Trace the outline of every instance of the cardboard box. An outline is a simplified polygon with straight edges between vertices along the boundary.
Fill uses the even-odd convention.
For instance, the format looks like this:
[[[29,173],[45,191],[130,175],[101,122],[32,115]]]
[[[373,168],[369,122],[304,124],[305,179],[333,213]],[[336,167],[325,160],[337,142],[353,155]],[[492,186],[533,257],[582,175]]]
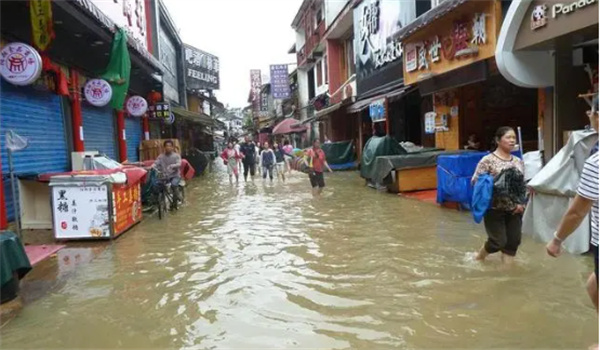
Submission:
[[[180,143],[178,139],[155,139],[151,140],[146,140],[142,141],[140,148],[140,161],[152,160],[156,159],[156,158],[165,151],[163,145],[165,141],[169,140],[173,142],[176,152],[180,153],[181,151]]]

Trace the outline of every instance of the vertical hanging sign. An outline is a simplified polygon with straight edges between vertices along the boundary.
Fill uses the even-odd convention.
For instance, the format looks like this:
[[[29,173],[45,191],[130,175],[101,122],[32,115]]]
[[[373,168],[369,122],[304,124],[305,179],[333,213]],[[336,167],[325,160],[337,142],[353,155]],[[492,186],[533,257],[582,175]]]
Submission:
[[[50,0],[29,0],[30,10],[30,16],[32,32],[32,37],[35,48],[36,47],[41,51],[45,51],[48,47],[54,37],[52,10],[52,4]]]
[[[281,65],[270,65],[271,91],[274,99],[286,99],[290,98],[290,88],[288,72],[288,67],[285,63]]]
[[[250,70],[251,84],[251,98],[253,110],[257,115],[261,108],[261,84],[262,86],[261,70]]]

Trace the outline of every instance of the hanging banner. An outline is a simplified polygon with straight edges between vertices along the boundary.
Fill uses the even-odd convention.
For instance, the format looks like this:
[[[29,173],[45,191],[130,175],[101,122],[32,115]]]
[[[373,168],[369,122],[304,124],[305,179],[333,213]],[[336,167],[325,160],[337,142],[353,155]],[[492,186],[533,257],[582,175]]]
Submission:
[[[126,106],[127,112],[131,115],[135,117],[140,117],[144,115],[148,109],[148,105],[146,100],[142,97],[137,95],[130,97],[127,101]]]
[[[88,81],[84,87],[84,94],[87,101],[92,105],[98,107],[102,107],[108,104],[112,97],[112,88],[109,83],[105,80],[101,79],[93,79]]]
[[[50,0],[30,0],[29,2],[32,33],[32,37],[35,47],[42,51],[46,50],[54,37],[53,25],[52,4]]]
[[[259,112],[261,108],[261,87],[262,85],[261,70],[250,70],[251,84],[251,100],[254,112]]]
[[[271,92],[274,99],[289,99],[291,94],[290,87],[288,72],[288,66],[284,64],[284,65],[270,65]]]
[[[16,42],[5,45],[0,52],[0,73],[4,79],[13,84],[21,86],[30,84],[39,78],[42,71],[42,59],[38,52],[32,47],[23,43]]]

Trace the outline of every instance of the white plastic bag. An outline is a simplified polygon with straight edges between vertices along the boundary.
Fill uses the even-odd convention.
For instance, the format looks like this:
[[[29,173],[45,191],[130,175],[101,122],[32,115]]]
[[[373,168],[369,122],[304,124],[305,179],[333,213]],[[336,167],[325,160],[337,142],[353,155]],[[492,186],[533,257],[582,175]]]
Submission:
[[[22,150],[28,147],[29,143],[28,139],[19,135],[12,130],[8,130],[6,133],[6,147],[13,152]]]

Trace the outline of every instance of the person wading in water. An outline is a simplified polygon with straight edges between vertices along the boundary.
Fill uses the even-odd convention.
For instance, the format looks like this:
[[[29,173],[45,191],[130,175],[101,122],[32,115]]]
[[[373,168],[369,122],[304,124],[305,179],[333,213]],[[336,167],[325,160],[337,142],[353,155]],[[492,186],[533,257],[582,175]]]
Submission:
[[[587,282],[587,291],[598,313],[598,304],[599,300],[598,287],[598,269],[599,215],[599,167],[598,152],[595,148],[590,156],[587,160],[584,166],[579,183],[576,195],[562,219],[557,230],[554,234],[554,238],[547,244],[546,249],[548,254],[553,257],[558,257],[562,252],[562,243],[581,225],[588,214],[591,214],[591,248],[594,254],[595,270],[590,275]],[[588,113],[592,127],[597,131],[599,127],[598,102],[597,96],[594,100],[593,108]],[[598,344],[590,348],[598,349]]]
[[[262,174],[263,180],[266,180],[267,174],[272,182],[274,177],[273,174],[273,169],[276,163],[276,157],[274,151],[270,147],[268,142],[264,142],[264,147],[260,154],[260,167],[262,170]]]
[[[257,157],[256,148],[254,142],[249,138],[251,137],[246,137],[244,143],[240,147],[240,151],[243,155],[243,159],[242,162],[244,170],[244,180],[247,181],[248,173],[250,173],[252,181],[255,175],[256,169],[256,155]]]
[[[234,143],[230,142],[227,148],[222,152],[221,157],[225,165],[227,166],[230,183],[234,183],[232,177],[235,176],[236,182],[239,182],[239,173],[238,160],[242,159],[242,155],[235,149],[233,144]]]
[[[309,168],[309,178],[312,188],[312,192],[314,197],[320,196],[325,185],[324,177],[323,172],[325,166],[329,172],[333,172],[330,167],[326,160],[325,154],[320,145],[320,141],[318,139],[313,141],[313,147],[307,151],[305,155],[304,160],[305,165]]]
[[[486,173],[494,177],[494,186],[491,205],[484,217],[484,223],[488,239],[474,259],[484,261],[488,255],[498,252],[502,252],[502,262],[511,263],[514,259],[521,241],[522,216],[525,208],[525,195],[526,191],[524,177],[524,166],[523,161],[511,154],[516,144],[516,133],[511,127],[502,127],[497,130],[494,141],[497,146],[494,152],[481,159],[473,176],[472,183],[477,181],[478,176]],[[500,176],[504,176],[503,184],[497,185]]]

